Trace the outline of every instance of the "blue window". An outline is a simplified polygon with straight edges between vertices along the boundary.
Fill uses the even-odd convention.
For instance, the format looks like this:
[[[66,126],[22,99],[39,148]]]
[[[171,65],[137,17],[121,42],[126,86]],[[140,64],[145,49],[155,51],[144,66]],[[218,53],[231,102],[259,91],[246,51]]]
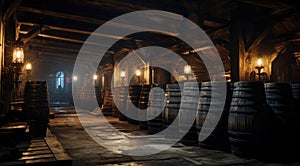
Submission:
[[[63,89],[64,87],[64,73],[60,71],[56,73],[56,89]]]

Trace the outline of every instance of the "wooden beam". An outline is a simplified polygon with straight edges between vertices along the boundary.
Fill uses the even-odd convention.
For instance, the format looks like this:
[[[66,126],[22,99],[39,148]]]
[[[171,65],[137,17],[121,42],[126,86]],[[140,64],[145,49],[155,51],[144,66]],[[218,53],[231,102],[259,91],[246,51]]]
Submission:
[[[30,44],[30,45],[34,44],[46,46],[61,47],[73,49],[77,49],[80,50],[80,49],[82,45],[82,44],[67,42],[55,40],[53,40],[45,38],[35,38]]]
[[[221,26],[206,30],[205,32],[209,35],[213,35],[211,34],[216,33],[219,31],[222,31],[230,26],[228,25],[221,25]]]
[[[77,33],[87,35],[91,35],[93,33],[93,35],[98,36],[106,37],[108,38],[112,38],[120,40],[131,40],[129,39],[131,38],[118,36],[106,34],[94,33],[93,32],[89,31],[82,30],[71,28],[58,27],[58,26],[47,25],[43,24],[42,27],[44,27],[48,28],[52,30],[64,31],[66,32]],[[39,25],[41,26],[40,24],[25,22],[18,22],[22,25],[33,26],[39,26]]]
[[[291,8],[292,6],[288,4],[284,3],[282,3],[274,1],[264,0],[265,1],[259,0],[237,0],[240,2],[254,5],[262,7],[269,8],[276,10],[280,10],[284,8]]]
[[[47,10],[41,10],[41,9],[26,7],[20,6],[16,9],[20,11],[34,13],[39,14],[46,15],[54,17],[62,18],[65,19],[72,20],[80,22],[85,22],[90,23],[97,24],[101,25],[105,23],[106,21],[101,20],[92,18],[79,16],[65,13],[60,12],[56,12]]]
[[[8,19],[13,13],[15,11],[22,1],[23,0],[13,0],[15,1],[11,4],[3,15],[3,18],[2,19],[5,24]]]
[[[124,2],[112,0],[108,1],[97,1],[87,0],[86,3],[94,6],[96,5],[99,6],[106,6],[111,7],[118,8],[122,10],[128,11],[145,10],[151,10],[151,8],[146,7],[137,5],[135,4],[131,4]]]
[[[74,39],[63,37],[56,36],[44,34],[39,34],[37,35],[41,37],[48,38],[58,40],[66,41],[68,42],[79,43],[84,44],[82,43],[87,44],[94,45],[104,47],[106,46],[97,43],[84,41],[82,40]]]
[[[35,44],[30,44],[30,46],[28,46],[32,49],[41,50],[53,50],[59,52],[68,52],[69,54],[73,54],[72,53],[77,55],[79,53],[80,49],[81,48],[69,48],[61,46],[53,46],[49,45]],[[88,55],[98,55],[94,53],[96,52],[82,51],[80,52]]]
[[[94,24],[101,25],[107,22],[107,20],[101,20],[93,18],[80,16],[76,15],[59,12],[56,12],[47,10],[43,10],[34,8],[20,6],[16,9],[20,11],[35,13],[38,14],[46,15],[54,17],[61,18],[69,20],[74,20],[74,21],[90,23]],[[141,31],[141,30],[143,31],[148,28],[133,26],[133,25],[118,23],[111,22],[111,26],[120,28],[125,29],[136,30]],[[173,16],[175,15],[169,14],[161,17],[171,18],[174,19],[174,18],[179,19],[181,19]],[[169,34],[173,36],[178,36],[179,34],[175,32],[171,32],[167,31],[165,33]],[[150,29],[153,31],[155,31],[155,29]]]
[[[27,43],[36,37],[46,29],[46,28],[38,26],[37,26],[33,28],[25,35],[26,36],[22,38],[21,41],[25,44]]]
[[[205,20],[213,22],[220,24],[227,24],[227,25],[231,22],[228,20],[224,19],[215,17],[211,15],[207,14],[202,18]]]
[[[230,3],[232,3],[232,0],[221,0],[223,1],[217,0],[211,0],[209,1],[200,1],[199,15],[208,13],[209,12],[218,11],[216,10],[225,9],[221,7]],[[231,5],[230,7],[232,8],[228,8],[228,10],[232,10],[237,6]]]
[[[266,25],[267,27],[260,32],[259,33],[255,33],[247,43],[245,43],[245,51],[247,52],[251,51],[257,47],[263,40],[271,31],[274,24],[275,23],[270,23]],[[261,27],[265,27],[263,26],[258,26]]]
[[[240,80],[240,57],[240,51],[239,53],[240,47],[240,33],[241,27],[239,23],[239,19],[236,14],[239,13],[236,11],[232,11],[232,23],[230,27],[230,39],[229,37],[230,45],[230,50],[231,68],[231,80],[232,82],[236,82]]]

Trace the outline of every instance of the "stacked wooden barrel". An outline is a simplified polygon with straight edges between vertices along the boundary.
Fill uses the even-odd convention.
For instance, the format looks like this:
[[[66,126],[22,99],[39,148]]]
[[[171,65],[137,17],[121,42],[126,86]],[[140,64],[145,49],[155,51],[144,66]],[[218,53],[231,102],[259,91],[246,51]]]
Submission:
[[[123,86],[119,88],[119,92],[117,92],[118,96],[117,97],[117,101],[114,101],[118,103],[119,109],[118,107],[119,112],[118,117],[120,121],[126,121],[127,119],[127,118],[121,111],[127,112],[126,111],[127,104],[128,92],[126,90],[128,89],[126,89],[127,87],[125,86]]]
[[[103,92],[101,86],[97,85],[95,85],[95,89],[94,87],[95,91],[96,99],[99,107],[101,107],[103,103]]]
[[[300,83],[291,83],[292,92],[293,96],[293,111],[295,115],[295,117],[299,119],[300,117],[300,110],[299,112],[300,108]],[[295,146],[298,150],[300,147],[300,135],[298,134],[297,134],[294,136],[296,140]],[[299,131],[300,129],[300,122],[299,120],[297,124],[296,125],[297,127],[296,131]]]
[[[273,143],[274,147],[277,147],[272,150],[280,157],[291,157],[291,152],[299,149],[294,149],[299,140],[294,136],[299,135],[297,130],[298,130],[299,117],[297,113],[293,109],[293,96],[292,91],[291,84],[287,83],[266,83],[265,86],[266,100],[272,111],[274,115],[273,128]]]
[[[191,117],[196,117],[199,95],[199,89],[201,88],[201,84],[196,82],[184,82],[184,86],[182,95],[181,100],[180,110],[178,115],[179,117],[179,132],[182,133],[186,133],[184,137],[182,138],[181,142],[184,144],[189,145],[193,145],[198,144],[198,138],[195,120],[195,119]],[[192,120],[193,124],[190,128],[190,125],[186,123],[189,122]],[[188,131],[187,133],[185,132]]]
[[[46,81],[27,81],[24,88],[25,114],[26,118],[29,122],[30,126],[30,131],[33,137],[45,137],[46,135],[47,126],[49,121],[49,106],[48,91],[48,87]]]
[[[300,83],[292,83],[291,85],[293,97],[293,106],[294,112],[299,112],[300,108]]]
[[[139,111],[139,115],[137,116],[142,117],[146,117],[147,115],[147,108],[149,97],[149,93],[151,89],[151,85],[147,84],[146,84],[142,85],[142,86],[140,98],[139,105],[139,109],[141,109],[141,111]],[[148,129],[148,125],[147,121],[140,121],[139,124],[140,128],[144,130],[147,130]]]
[[[129,106],[129,103],[132,103],[137,109],[139,105],[139,103],[141,91],[142,86],[140,85],[130,85],[129,88],[129,92],[127,102],[127,107],[126,112],[127,110],[127,115],[131,115],[130,114],[134,115],[134,117],[138,117],[138,112],[134,110],[131,110]],[[127,121],[132,124],[138,124],[140,123],[136,120],[129,117],[127,117]]]
[[[199,142],[199,145],[211,148],[215,148],[220,149],[226,151],[230,151],[230,145],[228,137],[228,117],[231,100],[232,94],[230,84],[225,82],[203,82],[201,87],[200,98],[198,105],[198,110],[196,119],[196,123],[197,131],[200,132],[200,136],[203,136],[207,138]],[[203,126],[205,120],[208,120],[206,129]],[[214,107],[221,107],[219,108],[211,108],[210,105],[214,105]],[[212,126],[215,121],[217,122],[217,126]],[[215,96],[212,100],[212,90]],[[210,110],[210,115],[209,120],[207,115]],[[224,97],[223,99],[222,93],[223,93]],[[224,90],[228,91],[226,92]],[[225,94],[226,93],[226,97]]]
[[[113,102],[112,98],[112,94],[110,89],[107,89],[105,92],[104,101],[102,107],[102,111],[103,115],[108,116],[112,116],[112,104],[113,106],[112,102]]]
[[[163,127],[164,129],[170,127],[171,124],[173,123],[177,116],[180,108],[181,97],[181,93],[180,86],[177,84],[167,84],[166,87],[166,103],[165,110],[163,116]],[[166,138],[176,138],[176,137],[178,134],[178,123],[171,125],[173,126],[166,134]]]
[[[164,114],[165,102],[165,90],[164,92],[165,86],[162,85],[157,87],[152,88],[150,93],[147,111],[148,120],[151,117],[156,117],[148,121],[148,129],[150,134],[154,134],[159,132],[163,130],[163,127],[162,114]]]
[[[113,102],[112,103],[112,116],[118,118],[119,116],[119,111],[117,105],[118,99],[120,95],[121,90],[120,92],[121,87],[114,87],[113,93],[111,94],[115,97],[112,97]]]
[[[272,121],[272,114],[270,110],[269,110],[265,101],[266,101],[264,90],[264,84],[261,82],[235,82],[234,85],[231,105],[229,114],[228,125],[229,138],[231,145],[231,151],[235,154],[239,156],[264,156],[268,154],[270,150],[270,141]]]

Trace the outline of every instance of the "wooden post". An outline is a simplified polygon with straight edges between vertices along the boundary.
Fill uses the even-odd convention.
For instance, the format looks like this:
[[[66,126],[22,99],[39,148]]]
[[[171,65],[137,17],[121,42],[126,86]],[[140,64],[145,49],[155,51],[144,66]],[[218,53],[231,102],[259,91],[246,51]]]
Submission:
[[[235,17],[237,17],[236,14],[238,12],[232,11],[232,19],[231,17],[232,22],[230,26],[230,49],[231,67],[231,81],[234,82],[239,81],[239,76],[240,72],[239,67],[240,66],[239,59],[239,52],[240,34],[240,29],[239,20]]]

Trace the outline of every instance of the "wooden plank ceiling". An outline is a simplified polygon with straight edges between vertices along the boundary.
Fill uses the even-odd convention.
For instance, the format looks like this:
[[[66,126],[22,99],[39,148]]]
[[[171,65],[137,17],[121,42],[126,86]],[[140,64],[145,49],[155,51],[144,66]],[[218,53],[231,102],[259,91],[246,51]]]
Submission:
[[[240,6],[246,6],[254,10],[259,10],[264,11],[265,15],[254,15],[249,12],[249,18],[245,18],[245,21],[257,21],[258,16],[261,21],[270,17],[276,18],[276,22],[270,28],[275,37],[291,37],[287,40],[299,40],[300,31],[300,23],[299,6],[296,2],[261,0],[178,0],[137,0],[45,0],[23,0],[16,10],[15,17],[17,24],[17,35],[25,41],[25,49],[31,57],[28,57],[32,59],[39,57],[53,60],[74,62],[81,46],[89,35],[97,28],[107,21],[123,14],[134,11],[150,9],[163,10],[176,13],[192,19],[196,23],[209,35],[217,47],[222,57],[226,70],[230,70],[229,39],[229,29],[231,22],[231,11]],[[132,50],[147,45],[153,44],[153,41],[161,41],[161,45],[171,49],[176,52],[183,55],[190,51],[190,47],[179,41],[173,38],[163,37],[160,35],[155,34],[142,37],[138,35],[123,38],[123,44],[110,50],[110,55],[118,54],[124,50]],[[248,38],[248,50],[261,40],[258,36],[264,37],[263,32]],[[111,38],[121,38],[118,36],[110,36],[106,34],[98,34]]]

